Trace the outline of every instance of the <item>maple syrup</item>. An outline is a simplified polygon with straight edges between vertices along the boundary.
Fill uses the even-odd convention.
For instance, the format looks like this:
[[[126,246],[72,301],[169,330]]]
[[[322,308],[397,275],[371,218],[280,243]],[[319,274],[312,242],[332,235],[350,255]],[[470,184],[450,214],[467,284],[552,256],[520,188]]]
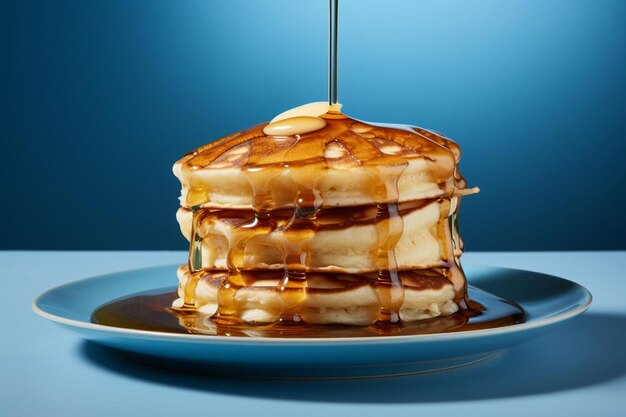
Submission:
[[[171,303],[178,297],[174,288],[163,288],[136,294],[106,304],[93,311],[91,322],[103,325],[139,330],[172,333],[248,337],[315,338],[358,337],[384,336],[386,337],[433,334],[490,329],[523,323],[526,319],[523,309],[517,304],[471,286],[469,286],[469,295],[472,301],[478,303],[483,307],[482,311],[462,309],[453,315],[412,322],[389,323],[385,325],[375,324],[368,326],[326,325],[312,325],[304,323],[294,326],[279,322],[266,325],[250,325],[243,323],[232,325],[223,325],[215,322],[208,316],[196,311],[178,311],[171,308]]]

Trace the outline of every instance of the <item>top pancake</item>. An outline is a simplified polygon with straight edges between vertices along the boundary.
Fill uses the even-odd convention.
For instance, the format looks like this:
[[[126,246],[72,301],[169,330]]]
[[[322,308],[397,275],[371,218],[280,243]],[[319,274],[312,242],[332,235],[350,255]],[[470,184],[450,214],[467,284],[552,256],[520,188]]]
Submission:
[[[215,141],[191,152],[175,163],[173,171],[182,183],[181,206],[190,208],[200,207],[266,210],[291,207],[326,207],[366,205],[407,201],[462,194],[466,184],[457,169],[461,151],[456,143],[434,132],[411,126],[374,124],[353,119],[341,114],[329,114],[320,117],[327,123],[324,127],[309,133],[286,136],[267,135],[262,131],[268,124],[262,124]]]

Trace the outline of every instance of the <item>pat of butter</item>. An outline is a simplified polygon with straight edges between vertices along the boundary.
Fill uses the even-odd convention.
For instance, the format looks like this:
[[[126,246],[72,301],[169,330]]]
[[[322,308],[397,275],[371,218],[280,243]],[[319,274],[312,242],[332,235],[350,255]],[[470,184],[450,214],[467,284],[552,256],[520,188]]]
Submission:
[[[270,123],[271,124],[287,119],[304,116],[319,117],[329,112],[330,106],[328,102],[313,102],[293,108],[282,113],[273,118]]]
[[[310,116],[297,116],[273,122],[265,126],[263,130],[264,134],[270,136],[289,136],[303,134],[315,131],[324,128],[327,124],[325,120],[318,117]]]

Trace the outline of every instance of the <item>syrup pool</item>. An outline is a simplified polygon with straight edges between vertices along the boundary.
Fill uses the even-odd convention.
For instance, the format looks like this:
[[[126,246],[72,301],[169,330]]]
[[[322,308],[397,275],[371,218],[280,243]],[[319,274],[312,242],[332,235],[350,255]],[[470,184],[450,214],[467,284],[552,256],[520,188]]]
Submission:
[[[92,323],[121,328],[169,333],[268,338],[316,338],[398,336],[434,334],[490,329],[515,325],[525,322],[526,314],[518,304],[473,287],[469,286],[469,295],[473,303],[478,303],[484,308],[481,312],[475,312],[479,309],[461,310],[453,315],[408,323],[404,322],[395,324],[373,325],[365,327],[338,325],[311,325],[301,322],[274,323],[267,325],[252,325],[240,324],[228,326],[216,323],[208,316],[196,311],[178,311],[171,309],[172,301],[177,298],[176,288],[161,288],[131,295],[105,304],[94,311],[91,318]]]

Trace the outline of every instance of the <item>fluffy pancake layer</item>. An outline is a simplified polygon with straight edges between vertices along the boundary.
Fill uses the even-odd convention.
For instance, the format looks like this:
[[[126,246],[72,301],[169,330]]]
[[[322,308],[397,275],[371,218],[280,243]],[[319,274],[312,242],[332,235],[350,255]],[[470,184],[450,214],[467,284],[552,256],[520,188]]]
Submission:
[[[301,297],[300,316],[305,322],[313,324],[337,324],[368,325],[376,321],[380,310],[381,290],[376,285],[376,275],[337,274],[327,273],[307,273],[306,287]],[[453,300],[455,292],[451,284],[442,274],[432,270],[426,271],[406,271],[399,273],[403,291],[403,301],[399,310],[400,318],[405,321],[415,321],[453,314],[459,309]],[[278,320],[287,298],[287,294],[280,290],[278,285],[282,278],[281,271],[251,273],[247,277],[247,285],[237,289],[234,298],[237,304],[240,318],[247,323],[270,323]],[[207,315],[215,314],[219,301],[219,290],[227,278],[227,273],[204,271],[200,277],[195,290],[195,309]],[[174,307],[183,307],[184,288],[191,276],[186,265],[178,269],[179,297],[174,303]]]
[[[364,273],[378,270],[377,257],[380,244],[377,224],[386,219],[380,218],[376,206],[321,210],[306,230],[290,228],[291,210],[273,213],[273,224],[261,233],[252,226],[255,221],[254,212],[241,210],[205,210],[196,219],[196,232],[202,240],[202,269],[227,270],[228,251],[237,240],[245,245],[242,269],[283,269],[285,262],[285,252],[294,245],[294,238],[298,243],[297,249],[306,254],[306,265],[300,265],[299,269],[353,273]],[[395,247],[395,255],[398,269],[405,270],[438,267],[442,265],[442,251],[438,227],[440,221],[454,214],[458,205],[456,197],[444,204],[445,199],[406,203],[399,205],[399,215],[402,221],[402,233]],[[176,213],[182,232],[187,239],[191,239],[193,216],[190,210],[182,208]],[[454,256],[461,256],[461,250],[457,247]]]
[[[238,208],[247,209],[264,206],[270,209],[293,207],[302,193],[314,191],[320,204],[325,207],[349,206],[411,201],[453,195],[473,191],[465,189],[465,182],[456,169],[460,154],[458,144],[434,132],[412,126],[375,124],[355,120],[342,115],[328,117],[325,129],[300,135],[286,136],[268,136],[263,133],[264,124],[237,133],[197,149],[178,160],[172,169],[182,184],[181,206],[187,207]]]

